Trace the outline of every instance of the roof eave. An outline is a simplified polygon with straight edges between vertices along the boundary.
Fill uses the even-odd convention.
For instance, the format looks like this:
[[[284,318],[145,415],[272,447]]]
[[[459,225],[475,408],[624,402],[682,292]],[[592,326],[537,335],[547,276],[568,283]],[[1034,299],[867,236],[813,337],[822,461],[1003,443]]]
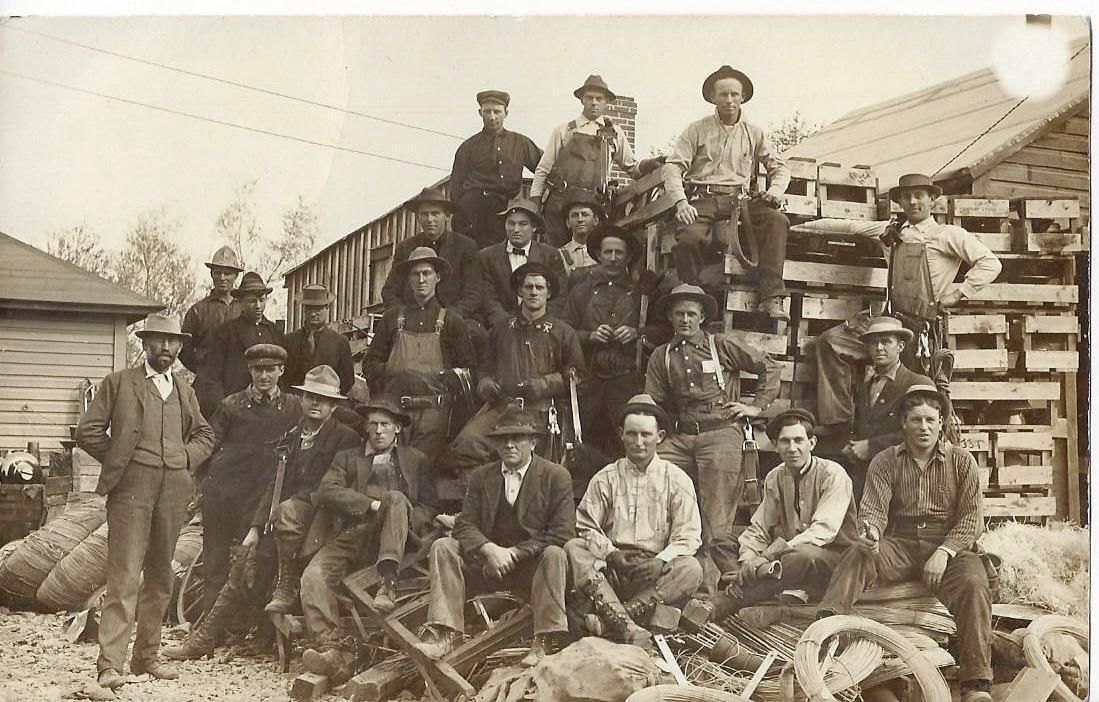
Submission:
[[[1087,91],[1066,102],[1063,106],[1048,114],[1045,120],[1013,138],[987,154],[980,160],[969,165],[965,168],[974,179],[979,177],[1032,142],[1044,136],[1061,124],[1071,118],[1076,109],[1089,100],[1089,95]]]
[[[146,317],[148,314],[162,310],[165,306],[159,303],[146,305],[113,305],[89,303],[70,303],[0,298],[0,308],[16,309],[34,311],[69,312],[75,312],[83,314],[100,314],[110,316],[124,316],[128,326]]]

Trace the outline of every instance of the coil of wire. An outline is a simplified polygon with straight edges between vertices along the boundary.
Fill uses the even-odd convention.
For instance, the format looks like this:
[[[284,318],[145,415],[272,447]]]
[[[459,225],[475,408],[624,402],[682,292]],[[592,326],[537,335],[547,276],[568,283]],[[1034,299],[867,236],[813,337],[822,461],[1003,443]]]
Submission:
[[[1056,673],[1043,652],[1042,640],[1046,635],[1054,633],[1067,634],[1076,639],[1086,649],[1089,643],[1087,623],[1067,616],[1050,614],[1040,617],[1032,622],[1027,628],[1023,638],[1024,655],[1029,665],[1038,669]],[[1080,702],[1080,698],[1059,678],[1057,686],[1052,695],[1062,702]]]
[[[752,702],[747,698],[728,692],[690,685],[684,686],[666,684],[644,688],[635,692],[628,697],[626,702]]]

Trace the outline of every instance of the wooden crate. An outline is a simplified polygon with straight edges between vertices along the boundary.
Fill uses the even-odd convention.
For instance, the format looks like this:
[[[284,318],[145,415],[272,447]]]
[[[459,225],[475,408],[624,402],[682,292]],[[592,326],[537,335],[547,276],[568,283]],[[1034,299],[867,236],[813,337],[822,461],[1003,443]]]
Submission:
[[[1075,199],[1020,199],[1012,200],[1012,206],[1022,220],[1025,237],[1025,246],[1021,248],[1027,251],[1043,253],[1057,253],[1086,252],[1090,244],[1081,226],[1079,201]]]
[[[16,485],[0,485],[0,545],[22,538],[42,525],[45,517],[46,505],[46,484]]]
[[[877,178],[875,172],[868,166],[858,165],[846,167],[837,163],[825,162],[818,165],[817,179],[820,217],[864,220],[873,220],[877,218]]]
[[[997,489],[1013,491],[1027,487],[1041,487],[1051,491],[1053,486],[1053,470],[1052,457],[1055,446],[1052,430],[1031,431],[998,432],[991,435],[996,459],[994,483]]]
[[[820,205],[818,194],[818,167],[815,159],[799,157],[792,157],[786,160],[791,173],[791,182],[782,198],[783,202],[783,210],[786,214],[811,218],[818,216]]]
[[[72,473],[73,491],[78,492],[94,492],[97,484],[102,467],[100,463],[89,454],[78,447],[73,449],[73,468]]]
[[[1014,346],[1019,349],[1022,369],[1028,372],[1074,372],[1079,370],[1079,354],[1077,349],[1080,337],[1080,326],[1079,317],[1074,314],[1055,315],[1025,314],[1013,319],[1011,327],[1011,339]]]

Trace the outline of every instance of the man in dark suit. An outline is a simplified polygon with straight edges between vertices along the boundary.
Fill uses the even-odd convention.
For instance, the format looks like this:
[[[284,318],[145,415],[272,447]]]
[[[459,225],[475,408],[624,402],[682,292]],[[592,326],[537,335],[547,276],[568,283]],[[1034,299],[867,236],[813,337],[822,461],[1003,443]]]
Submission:
[[[343,335],[330,329],[328,325],[329,307],[336,299],[323,284],[305,285],[302,292],[302,301],[304,324],[300,330],[288,334],[285,339],[288,360],[283,383],[283,387],[301,384],[308,370],[320,365],[328,365],[335,370],[340,380],[340,392],[345,394],[353,387],[355,375],[349,340]]]
[[[529,596],[533,611],[535,640],[523,664],[534,665],[568,628],[564,603],[568,563],[562,546],[577,533],[570,473],[563,467],[533,454],[541,429],[534,419],[517,409],[504,415],[492,432],[500,459],[473,470],[461,512],[457,518],[452,536],[435,541],[430,552],[430,598],[427,639],[416,646],[427,656],[438,659],[447,654],[465,629],[464,612],[467,591],[509,589]]]
[[[339,629],[340,621],[336,597],[342,578],[354,567],[375,563],[381,580],[373,603],[376,609],[389,614],[396,606],[398,572],[411,534],[425,536],[438,509],[428,458],[415,448],[397,445],[398,436],[411,424],[411,417],[401,410],[397,402],[387,397],[377,397],[358,409],[366,418],[366,446],[338,453],[313,496],[316,509],[303,550],[305,556],[315,551],[303,573],[301,583],[302,606],[309,635],[319,646],[305,650],[302,661],[308,671],[334,678],[333,685],[351,676],[353,645]]]
[[[249,271],[243,275],[240,285],[231,292],[240,308],[240,315],[223,323],[210,332],[205,349],[205,366],[201,384],[197,390],[202,406],[212,413],[222,399],[249,386],[251,377],[245,357],[245,350],[257,344],[275,344],[286,348],[283,335],[272,321],[263,315],[268,296],[272,291],[258,273]]]
[[[201,414],[194,392],[181,375],[170,372],[185,339],[177,319],[154,314],[147,317],[144,328],[138,332],[147,358],[143,366],[114,372],[106,377],[77,428],[77,444],[103,464],[96,492],[107,496],[108,550],[107,587],[99,631],[98,681],[101,686],[115,690],[126,682],[121,673],[136,612],[137,630],[130,666],[135,675],[146,673],[161,679],[175,679],[179,672],[158,660],[162,620],[175,582],[171,566],[175,545],[192,493],[191,472],[211,455],[215,435]]]
[[[512,273],[522,265],[533,262],[545,264],[552,271],[559,289],[564,290],[568,281],[561,255],[556,248],[535,240],[535,235],[545,229],[544,221],[537,211],[537,207],[531,200],[519,197],[509,202],[505,213],[506,241],[485,248],[477,255],[481,274],[481,307],[486,328],[491,330],[498,321],[507,319],[517,313],[518,306],[517,297],[511,285]],[[551,316],[558,316],[561,303],[554,303],[550,309]]]

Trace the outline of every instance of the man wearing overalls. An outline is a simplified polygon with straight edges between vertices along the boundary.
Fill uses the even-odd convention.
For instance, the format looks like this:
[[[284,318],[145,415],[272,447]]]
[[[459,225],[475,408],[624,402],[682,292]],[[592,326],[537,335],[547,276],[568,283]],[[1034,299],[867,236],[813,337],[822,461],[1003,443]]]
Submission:
[[[696,483],[701,506],[703,547],[698,554],[705,573],[700,596],[713,596],[721,573],[737,569],[738,547],[730,532],[745,483],[741,469],[745,422],[759,415],[777,396],[780,385],[780,367],[765,351],[744,345],[729,336],[704,332],[701,325],[718,317],[719,306],[715,299],[697,286],[682,284],[659,301],[656,312],[670,320],[675,336],[671,342],[657,347],[649,358],[644,391],[669,413],[673,424],[657,450],[660,456],[683,469]],[[739,371],[758,374],[755,398],[751,403],[741,402],[739,388]]]
[[[1000,261],[977,237],[958,226],[939,224],[931,215],[932,203],[943,192],[925,174],[909,174],[901,177],[897,186],[889,190],[890,199],[901,206],[906,219],[897,230],[883,222],[882,230],[871,231],[890,252],[889,298],[891,311],[915,336],[905,360],[916,359],[922,365],[929,363],[931,353],[945,345],[940,337],[943,311],[956,306],[996,279],[1002,268]],[[821,426],[817,434],[836,435],[851,431],[854,414],[853,381],[854,366],[869,362],[869,355],[860,337],[870,327],[872,316],[868,310],[821,334],[817,346],[818,381],[817,412]],[[954,282],[963,263],[970,267],[961,283]]]
[[[611,160],[633,178],[640,178],[643,172],[622,129],[607,118],[604,113],[617,98],[600,75],[592,75],[573,93],[583,104],[581,116],[554,129],[535,171],[529,199],[541,204],[541,214],[545,220],[547,241],[554,247],[562,247],[570,238],[564,224],[563,213],[566,191],[584,190],[604,199]],[[657,167],[657,161],[647,160],[646,165],[651,171]]]
[[[437,285],[451,274],[451,266],[426,246],[412,250],[409,258],[396,266],[394,276],[407,280],[409,293],[404,304],[385,312],[369,349],[366,361],[368,379],[374,393],[382,392],[398,400],[402,410],[412,418],[410,445],[434,460],[446,446],[450,414],[447,391],[441,374],[448,369],[459,368],[469,369],[475,365],[474,351],[464,318],[441,304],[436,295]]]
[[[756,262],[759,298],[758,310],[775,319],[789,319],[781,304],[786,290],[782,279],[789,222],[779,210],[781,197],[790,183],[790,174],[785,162],[773,153],[769,139],[762,129],[744,119],[740,105],[751,100],[754,91],[752,83],[745,74],[728,66],[723,66],[704,80],[702,91],[704,99],[717,107],[714,114],[690,124],[679,137],[662,170],[665,191],[676,201],[675,219],[682,225],[672,255],[678,276],[683,283],[699,285],[705,250],[714,244],[729,245],[733,226],[731,218],[738,196],[755,190],[757,164],[764,164],[769,185],[766,191],[742,206],[740,222],[755,231],[751,238]]]

